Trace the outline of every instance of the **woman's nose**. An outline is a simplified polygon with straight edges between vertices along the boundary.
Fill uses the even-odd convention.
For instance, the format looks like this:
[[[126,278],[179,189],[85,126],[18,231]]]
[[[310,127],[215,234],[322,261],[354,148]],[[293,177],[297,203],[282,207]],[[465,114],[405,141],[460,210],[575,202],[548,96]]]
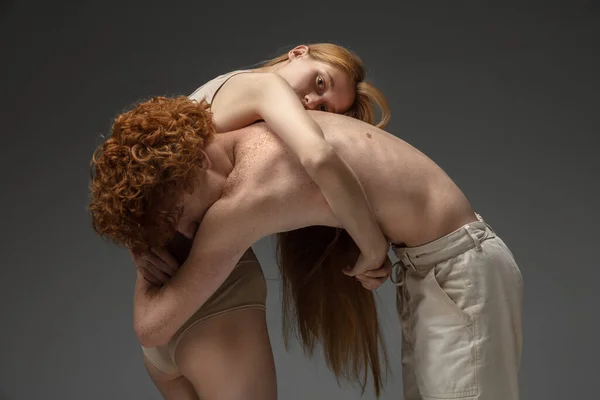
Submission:
[[[308,95],[304,96],[304,105],[306,109],[314,110],[315,102],[312,96]]]

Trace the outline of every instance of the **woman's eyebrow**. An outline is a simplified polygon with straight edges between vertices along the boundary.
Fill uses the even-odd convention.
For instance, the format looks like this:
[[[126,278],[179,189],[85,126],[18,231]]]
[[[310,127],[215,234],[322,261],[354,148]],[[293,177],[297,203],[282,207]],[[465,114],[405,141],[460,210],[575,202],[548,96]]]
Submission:
[[[330,74],[326,71],[325,72],[326,76],[327,75],[329,81],[330,87],[330,89],[333,89],[335,83],[334,80]]]

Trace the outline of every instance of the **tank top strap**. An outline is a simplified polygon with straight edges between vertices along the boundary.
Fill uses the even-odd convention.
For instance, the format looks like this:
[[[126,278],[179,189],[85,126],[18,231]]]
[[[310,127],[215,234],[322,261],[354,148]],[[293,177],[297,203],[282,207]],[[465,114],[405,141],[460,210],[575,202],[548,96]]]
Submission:
[[[198,101],[205,100],[210,104],[212,104],[212,102],[219,89],[232,77],[239,74],[244,73],[252,72],[252,70],[237,70],[219,76],[207,82],[195,90],[188,98]]]

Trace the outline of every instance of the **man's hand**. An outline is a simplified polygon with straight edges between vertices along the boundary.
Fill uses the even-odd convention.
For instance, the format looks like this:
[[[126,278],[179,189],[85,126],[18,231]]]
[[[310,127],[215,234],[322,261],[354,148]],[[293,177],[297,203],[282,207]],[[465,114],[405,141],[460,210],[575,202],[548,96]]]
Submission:
[[[180,266],[175,258],[164,248],[151,248],[151,251],[140,254],[129,251],[137,270],[141,273],[145,280],[154,285],[161,286],[170,280],[170,278],[174,276]]]
[[[392,270],[392,264],[389,258],[390,257],[386,257],[384,263],[380,268],[373,270],[366,271],[365,273],[354,276],[362,285],[364,288],[372,291],[377,289],[390,277]]]

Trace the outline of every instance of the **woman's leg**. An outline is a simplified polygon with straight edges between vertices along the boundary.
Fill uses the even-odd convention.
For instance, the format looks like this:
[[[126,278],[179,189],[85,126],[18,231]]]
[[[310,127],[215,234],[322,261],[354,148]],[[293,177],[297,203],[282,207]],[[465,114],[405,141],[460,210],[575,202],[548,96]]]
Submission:
[[[152,380],[160,392],[163,396],[165,400],[200,400],[191,382],[182,375],[176,376],[166,374],[155,367],[144,357],[144,364]]]
[[[201,399],[212,400],[276,400],[277,394],[275,368],[270,341],[268,334],[264,309],[250,308],[234,311],[206,320],[190,329],[180,341],[175,354],[175,358],[181,372],[192,384]]]

